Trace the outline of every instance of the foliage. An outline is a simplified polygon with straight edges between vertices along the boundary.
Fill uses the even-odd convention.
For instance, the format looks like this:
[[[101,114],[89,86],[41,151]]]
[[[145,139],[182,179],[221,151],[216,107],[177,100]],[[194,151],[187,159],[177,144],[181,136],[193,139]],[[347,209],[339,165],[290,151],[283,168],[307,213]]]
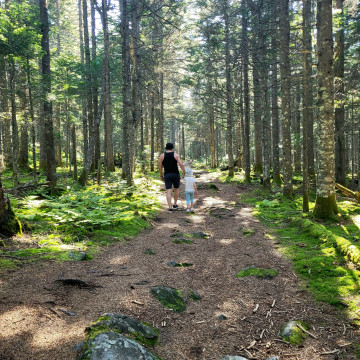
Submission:
[[[47,193],[46,188],[40,188],[20,199],[12,198],[14,210],[19,219],[35,240],[36,248],[27,248],[9,252],[5,249],[0,253],[22,259],[28,259],[32,261],[40,259],[57,259],[63,261],[69,261],[73,258],[68,254],[75,251],[85,251],[89,254],[88,259],[96,251],[100,245],[106,246],[115,241],[123,241],[137,234],[142,229],[149,227],[150,222],[159,209],[156,184],[149,178],[136,178],[137,187],[129,188],[118,175],[112,176],[100,186],[94,185],[83,188],[69,180],[62,183],[64,190],[59,196],[52,196]]]

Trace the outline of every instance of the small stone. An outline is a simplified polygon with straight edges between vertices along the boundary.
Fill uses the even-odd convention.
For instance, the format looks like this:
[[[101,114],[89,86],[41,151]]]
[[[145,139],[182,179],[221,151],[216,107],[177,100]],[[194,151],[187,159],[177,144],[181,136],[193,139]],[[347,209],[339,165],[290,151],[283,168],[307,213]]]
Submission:
[[[153,249],[149,248],[145,250],[145,254],[148,255],[155,255],[156,253]]]
[[[170,261],[166,264],[172,267],[176,267],[177,265],[178,264],[174,261],[172,260]]]
[[[221,314],[216,318],[219,320],[226,320],[229,318],[226,316],[227,315]]]
[[[199,301],[202,300],[202,297],[200,296],[201,295],[193,291],[191,291],[190,294],[190,298],[195,301]]]
[[[245,358],[240,356],[230,356],[232,355],[228,356],[230,355],[226,356],[220,360],[249,360]]]
[[[278,356],[273,356],[275,357],[271,357],[265,360],[280,360],[280,357]]]

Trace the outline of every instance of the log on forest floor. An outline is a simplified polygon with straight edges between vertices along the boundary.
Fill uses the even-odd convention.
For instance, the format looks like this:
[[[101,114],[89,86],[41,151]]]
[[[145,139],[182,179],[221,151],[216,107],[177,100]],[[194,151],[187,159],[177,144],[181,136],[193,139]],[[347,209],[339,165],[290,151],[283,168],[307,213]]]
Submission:
[[[337,183],[336,184],[336,188],[338,189],[346,196],[354,198],[358,202],[360,203],[360,194],[359,192],[353,191]]]

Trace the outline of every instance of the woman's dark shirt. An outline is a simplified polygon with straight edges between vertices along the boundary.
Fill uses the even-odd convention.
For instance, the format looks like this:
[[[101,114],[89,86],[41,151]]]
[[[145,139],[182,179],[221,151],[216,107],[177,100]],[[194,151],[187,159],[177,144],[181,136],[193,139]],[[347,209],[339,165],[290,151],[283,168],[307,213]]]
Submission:
[[[174,157],[174,152],[165,152],[164,154],[164,158],[162,163],[164,168],[164,175],[172,173],[179,174],[178,165],[177,161]]]

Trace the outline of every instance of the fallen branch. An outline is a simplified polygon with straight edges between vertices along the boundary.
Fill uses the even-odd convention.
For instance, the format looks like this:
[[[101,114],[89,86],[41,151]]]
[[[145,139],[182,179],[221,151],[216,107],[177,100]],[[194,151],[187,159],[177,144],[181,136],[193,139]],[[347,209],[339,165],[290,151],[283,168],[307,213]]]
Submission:
[[[296,323],[298,324],[296,324],[298,328],[299,328],[304,332],[310,336],[315,339],[317,339],[317,337],[313,334],[307,330],[303,328],[300,324]]]
[[[354,198],[356,200],[360,203],[360,193],[355,191],[355,192],[337,183],[335,184],[336,188],[338,189],[346,196]]]

